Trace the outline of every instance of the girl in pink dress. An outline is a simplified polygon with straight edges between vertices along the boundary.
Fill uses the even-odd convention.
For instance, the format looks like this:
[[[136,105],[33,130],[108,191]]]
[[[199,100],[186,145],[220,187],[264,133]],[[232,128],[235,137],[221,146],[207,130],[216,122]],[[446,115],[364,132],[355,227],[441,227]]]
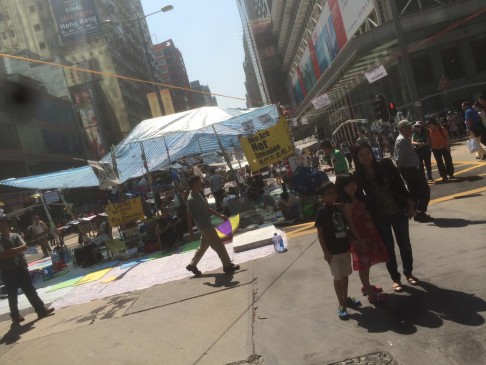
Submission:
[[[346,220],[352,236],[350,242],[354,270],[359,272],[360,279],[363,285],[364,293],[368,295],[370,303],[375,304],[385,301],[387,296],[380,294],[381,288],[371,285],[369,279],[371,266],[379,263],[388,262],[388,256],[383,242],[362,200],[358,199],[357,195],[358,191],[357,180],[353,175],[339,175],[336,180],[339,198],[342,204],[343,213]]]

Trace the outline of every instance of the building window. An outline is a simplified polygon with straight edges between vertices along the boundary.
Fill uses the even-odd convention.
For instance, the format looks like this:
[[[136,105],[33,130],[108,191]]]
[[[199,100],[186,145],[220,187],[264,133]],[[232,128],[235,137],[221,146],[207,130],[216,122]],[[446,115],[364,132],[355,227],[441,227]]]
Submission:
[[[32,6],[29,6],[29,11],[32,13],[36,11],[36,7],[34,5],[30,5]]]
[[[474,62],[476,70],[478,73],[486,71],[486,36],[485,36],[473,41],[470,42]]]
[[[35,24],[34,27],[34,29],[36,32],[41,31],[41,27],[40,24]]]
[[[0,21],[4,21],[5,19],[3,13],[0,13]]]
[[[456,47],[450,47],[452,48],[443,49],[440,53],[445,76],[450,80],[458,79],[465,76],[463,67],[462,62],[459,51]]]
[[[46,49],[46,45],[45,42],[40,42],[39,44],[39,48],[42,49]]]
[[[3,40],[6,40],[7,38],[7,36],[5,32],[2,32],[2,36]]]
[[[15,37],[15,31],[14,30],[10,30],[9,32],[11,37]]]
[[[434,81],[434,76],[430,62],[427,56],[423,56],[417,57],[411,60],[411,64],[417,85],[420,86],[426,85]]]

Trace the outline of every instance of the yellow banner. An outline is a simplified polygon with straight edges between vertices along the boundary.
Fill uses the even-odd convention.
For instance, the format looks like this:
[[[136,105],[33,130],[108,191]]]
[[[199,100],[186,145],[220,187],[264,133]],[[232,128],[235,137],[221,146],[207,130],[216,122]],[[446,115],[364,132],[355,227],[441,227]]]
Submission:
[[[162,112],[161,111],[160,106],[157,95],[155,92],[150,92],[152,93],[147,93],[147,97],[152,115],[153,118],[162,116]]]
[[[175,110],[173,105],[171,96],[170,91],[169,89],[162,89],[160,92],[165,112],[165,115],[175,114]]]
[[[249,136],[241,136],[239,140],[242,149],[246,157],[251,170],[254,172],[261,170],[261,169],[291,156],[294,154],[294,148],[291,142],[290,132],[285,117],[280,117],[279,121],[273,126],[267,129],[261,130],[254,134]]]
[[[129,199],[122,203],[110,204],[106,206],[106,212],[108,216],[111,227],[116,227],[120,226],[140,220],[144,220],[144,216],[141,197],[138,197],[133,199]]]

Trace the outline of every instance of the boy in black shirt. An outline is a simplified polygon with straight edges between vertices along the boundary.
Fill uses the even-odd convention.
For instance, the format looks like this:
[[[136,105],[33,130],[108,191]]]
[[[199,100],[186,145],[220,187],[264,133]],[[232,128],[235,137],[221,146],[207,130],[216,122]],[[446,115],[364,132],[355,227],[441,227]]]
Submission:
[[[339,318],[344,320],[350,318],[345,306],[357,306],[361,305],[360,301],[355,298],[348,297],[348,276],[352,273],[351,258],[349,251],[349,244],[346,224],[340,208],[337,203],[337,190],[333,182],[328,182],[317,190],[324,204],[317,212],[315,223],[315,227],[317,228],[319,241],[324,253],[324,259],[328,262],[334,281],[334,287],[339,302],[338,313]]]

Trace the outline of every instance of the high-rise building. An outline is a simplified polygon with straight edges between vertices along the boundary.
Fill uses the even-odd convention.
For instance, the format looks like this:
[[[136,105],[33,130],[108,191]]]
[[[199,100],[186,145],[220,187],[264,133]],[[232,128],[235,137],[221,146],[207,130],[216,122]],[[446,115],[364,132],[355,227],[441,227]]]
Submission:
[[[273,32],[271,13],[270,12],[272,2],[267,0],[237,0],[237,3],[243,27],[243,39],[245,55],[244,68],[246,79],[245,85],[246,87],[247,107],[255,107],[271,103],[279,103],[288,107],[289,101],[285,86],[284,77],[282,70],[281,60],[277,52],[277,40]]]
[[[190,89],[190,85],[182,54],[175,45],[172,39],[168,40],[153,46],[154,54],[156,61],[157,69],[160,75],[161,82],[168,85],[180,87],[186,89],[171,89],[170,92],[172,102],[175,112],[179,112],[191,109],[193,104],[192,99],[192,93],[188,89]]]
[[[0,5],[0,52],[14,54],[25,50],[38,54],[42,60],[63,58],[76,67],[101,72],[93,76],[79,70],[65,69],[72,99],[76,99],[75,95],[91,95],[83,102],[90,104],[106,104],[106,112],[103,119],[98,116],[93,120],[91,113],[97,113],[97,106],[87,106],[88,113],[83,114],[88,123],[103,123],[101,131],[109,131],[106,135],[100,136],[105,150],[112,144],[119,142],[132,128],[142,120],[150,116],[150,111],[146,95],[152,88],[149,84],[113,77],[115,75],[136,79],[152,81],[158,79],[151,70],[155,70],[151,39],[143,13],[140,0],[68,0],[33,1],[27,0],[1,0]]]
[[[80,165],[74,158],[86,157],[86,144],[82,134],[83,129],[78,123],[70,101],[49,94],[43,84],[20,74],[0,75],[0,179],[32,175],[69,168]]]
[[[272,33],[276,40],[276,49],[284,82],[291,102],[291,116],[298,124],[297,132],[307,128],[312,132],[316,126],[324,128],[329,135],[349,119],[366,119],[370,130],[378,130],[382,124],[392,121],[375,120],[372,101],[380,94],[395,105],[401,115],[415,120],[427,114],[453,109],[458,110],[462,101],[475,99],[486,92],[486,65],[485,61],[486,35],[484,25],[486,21],[486,0],[357,0],[349,1],[327,0],[237,0],[240,7],[245,4],[250,26],[252,17],[265,17],[266,12],[260,4],[265,1],[271,15]],[[248,46],[256,71],[253,80],[247,78],[248,83],[253,83],[253,89],[268,85],[268,75],[264,68],[257,68],[265,54],[259,51],[255,33],[250,32]],[[353,140],[356,127],[343,127],[336,132],[335,138]],[[301,128],[301,120],[305,120],[307,125]]]
[[[193,92],[192,95],[193,107],[196,108],[207,106],[216,106],[218,105],[216,97],[212,96],[210,89],[208,85],[201,85],[199,80],[190,82],[191,89],[202,92],[203,93],[197,92]]]

